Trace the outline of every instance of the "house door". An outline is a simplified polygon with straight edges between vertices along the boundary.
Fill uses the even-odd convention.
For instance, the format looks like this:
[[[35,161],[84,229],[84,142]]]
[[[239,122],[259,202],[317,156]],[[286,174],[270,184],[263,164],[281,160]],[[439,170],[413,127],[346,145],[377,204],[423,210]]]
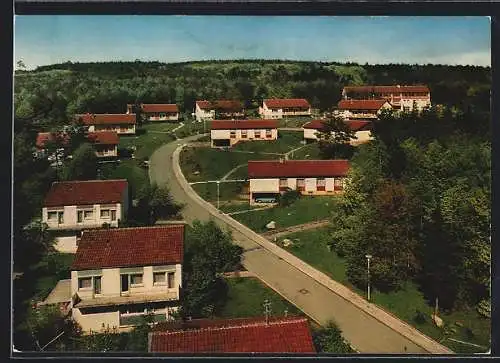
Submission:
[[[121,275],[121,292],[125,292],[129,291],[129,282],[128,275]]]

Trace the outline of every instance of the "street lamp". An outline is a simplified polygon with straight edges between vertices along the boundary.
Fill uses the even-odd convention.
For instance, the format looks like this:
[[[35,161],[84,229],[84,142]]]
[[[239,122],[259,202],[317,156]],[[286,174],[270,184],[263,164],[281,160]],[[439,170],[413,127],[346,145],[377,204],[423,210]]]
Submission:
[[[217,185],[217,209],[219,209],[220,199],[219,201],[220,197],[219,196],[220,192],[219,185],[220,185],[220,181],[218,180],[216,181]]]
[[[370,260],[372,257],[373,256],[369,254],[365,255],[365,256],[367,260],[367,300],[370,301]]]

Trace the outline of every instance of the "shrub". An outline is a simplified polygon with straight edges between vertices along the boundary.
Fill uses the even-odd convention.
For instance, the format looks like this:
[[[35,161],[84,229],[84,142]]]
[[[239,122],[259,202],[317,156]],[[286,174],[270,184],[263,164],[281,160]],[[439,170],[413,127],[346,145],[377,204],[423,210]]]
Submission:
[[[296,200],[300,198],[301,194],[296,190],[289,189],[283,194],[279,196],[278,201],[279,205],[283,207],[289,206],[289,205],[293,204]]]

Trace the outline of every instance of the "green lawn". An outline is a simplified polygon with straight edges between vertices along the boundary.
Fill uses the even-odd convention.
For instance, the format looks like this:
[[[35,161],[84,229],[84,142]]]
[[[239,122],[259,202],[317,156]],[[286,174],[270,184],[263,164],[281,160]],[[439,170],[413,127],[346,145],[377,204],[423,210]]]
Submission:
[[[261,208],[261,206],[250,206],[249,202],[247,201],[224,201],[220,203],[220,210],[224,212],[224,213],[228,213],[240,211],[250,210],[254,209]]]
[[[317,196],[313,197],[303,196],[287,208],[278,206],[265,210],[242,214],[235,215],[232,217],[256,232],[260,233],[266,231],[265,225],[270,221],[275,221],[277,228],[287,227],[327,218],[331,215],[331,211],[335,204],[337,197],[333,196]]]
[[[328,275],[333,279],[345,285],[362,296],[366,296],[366,292],[353,286],[348,282],[345,271],[346,265],[345,260],[328,250],[327,243],[330,237],[328,232],[329,228],[318,229],[290,234],[284,237],[296,242],[296,245],[285,248],[290,252],[309,264]],[[371,295],[372,301],[415,327],[439,342],[445,337],[444,331],[433,324],[430,318],[433,308],[426,303],[423,295],[413,283],[408,283],[404,288],[398,291],[387,293],[382,293],[374,289]],[[474,310],[469,311],[457,311],[449,314],[441,312],[440,316],[449,327],[456,330],[447,335],[452,338],[483,346],[489,346],[491,320],[482,317]],[[454,342],[450,340],[445,340],[441,342],[457,353],[483,352],[482,349]],[[426,322],[418,324],[415,319],[417,309],[426,316]],[[454,322],[461,322],[463,327],[456,326]],[[467,327],[472,331],[472,335],[467,333]]]
[[[189,182],[213,180],[219,179],[225,175],[234,168],[245,163],[249,160],[272,159],[276,158],[276,155],[239,153],[204,147],[198,148],[184,148],[181,153],[180,158],[181,168],[184,175]],[[196,170],[200,173],[195,175]],[[246,171],[246,168],[242,167]]]
[[[137,191],[141,189],[145,185],[149,184],[149,178],[147,170],[139,166],[138,161],[133,159],[126,159],[121,161],[118,165],[102,165],[102,173],[103,179],[127,179],[129,184],[129,188],[133,196],[137,195]]]
[[[292,153],[289,158],[292,159],[307,159],[312,160],[317,159],[321,159],[320,152],[319,148],[317,143],[312,143],[310,144],[309,144],[303,148]]]
[[[193,122],[189,121],[184,123],[184,126],[175,132],[178,138],[182,138],[193,135],[205,133],[210,132],[210,125],[208,121],[207,121],[205,127],[203,122]]]
[[[120,136],[120,141],[119,148],[129,148],[133,146],[136,146],[135,157],[137,159],[149,159],[153,152],[161,146],[176,139],[171,133],[166,133],[148,132],[146,129],[146,132],[142,134],[126,136]],[[156,128],[171,126],[170,124],[165,124],[159,125],[147,125],[151,128],[157,127]]]
[[[180,125],[180,122],[150,122],[142,125],[141,129],[146,131],[146,134],[148,131],[161,132],[171,132],[172,130]]]
[[[266,299],[271,303],[271,316],[283,316],[286,309],[290,315],[304,315],[301,311],[278,294],[273,290],[255,278],[231,278],[226,280],[229,286],[228,297],[226,304],[222,310],[217,315],[221,318],[238,318],[260,316],[264,316],[264,308],[263,304]]]
[[[232,149],[239,150],[258,152],[285,153],[293,149],[301,146],[301,142],[303,138],[303,133],[294,131],[279,131],[278,139],[275,141],[253,141],[241,142],[235,145]]]
[[[302,125],[312,120],[314,118],[305,116],[306,117],[291,117],[280,119],[278,120],[279,126],[280,127],[302,127]]]
[[[235,199],[239,199],[238,197],[241,193],[242,189],[246,182],[234,182],[229,183],[219,183],[219,201],[227,201]],[[192,185],[193,189],[204,199],[210,202],[215,203],[217,200],[217,187],[216,183],[209,183],[205,184],[196,184]]]

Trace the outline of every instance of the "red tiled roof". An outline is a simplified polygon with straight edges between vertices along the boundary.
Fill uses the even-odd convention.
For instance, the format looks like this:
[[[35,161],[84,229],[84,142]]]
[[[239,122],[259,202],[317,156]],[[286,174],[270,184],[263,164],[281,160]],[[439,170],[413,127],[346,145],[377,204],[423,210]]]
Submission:
[[[252,120],[215,120],[211,121],[211,129],[217,130],[232,129],[274,129],[278,127],[278,122],[274,120],[262,119],[254,119]]]
[[[116,131],[100,131],[98,132],[89,132],[87,137],[89,141],[96,144],[107,145],[115,145],[119,144],[119,137]]]
[[[208,109],[208,110],[212,109],[224,111],[235,112],[241,112],[243,109],[243,105],[240,101],[236,100],[217,100],[212,102],[204,100],[202,101],[196,101],[196,104],[202,109]]]
[[[78,181],[54,182],[51,187],[44,201],[44,207],[60,207],[68,205],[86,205],[93,204],[116,203],[121,202],[123,193],[128,184],[127,180],[122,179],[118,180],[100,180]]]
[[[84,270],[91,269],[159,265],[183,263],[184,224],[149,227],[117,228],[94,230],[85,230],[82,234],[71,270]]]
[[[343,110],[378,110],[388,101],[381,99],[383,100],[341,100],[338,104],[338,109]]]
[[[136,124],[136,114],[131,114],[81,114],[75,115],[76,119],[82,118],[84,124],[88,125],[103,124]]]
[[[302,108],[307,109],[311,107],[309,103],[306,99],[265,99],[264,102],[267,106],[267,107],[272,109],[281,108]]]
[[[409,85],[397,86],[391,85],[393,86],[348,86],[344,87],[344,91],[347,92],[370,93],[368,92],[381,93],[390,93],[413,92],[430,92],[428,86],[422,85]]]
[[[150,335],[150,352],[167,353],[316,353],[307,319],[298,317],[287,317],[289,318],[270,319],[268,324],[263,318],[237,319],[214,323],[214,325],[207,324],[198,329],[192,329],[176,331],[153,331]]]
[[[68,145],[70,140],[69,135],[65,134],[66,133],[45,132],[39,132],[37,136],[36,143],[36,147],[40,149],[44,148],[47,142],[51,141],[55,141],[58,136],[61,138],[62,143],[63,147]]]
[[[178,111],[178,106],[175,104],[142,104],[142,111],[146,113],[165,112],[173,113],[177,113]]]
[[[345,120],[344,123],[347,124],[352,131],[359,131],[365,128],[366,128],[370,127],[372,123],[371,121],[363,120]],[[323,124],[324,120],[316,119],[318,120],[313,120],[307,123],[302,126],[303,128],[308,129],[322,130],[324,125]]]
[[[349,169],[349,160],[287,160],[281,161],[277,160],[269,161],[248,161],[248,178],[298,177],[323,177],[346,176]]]

